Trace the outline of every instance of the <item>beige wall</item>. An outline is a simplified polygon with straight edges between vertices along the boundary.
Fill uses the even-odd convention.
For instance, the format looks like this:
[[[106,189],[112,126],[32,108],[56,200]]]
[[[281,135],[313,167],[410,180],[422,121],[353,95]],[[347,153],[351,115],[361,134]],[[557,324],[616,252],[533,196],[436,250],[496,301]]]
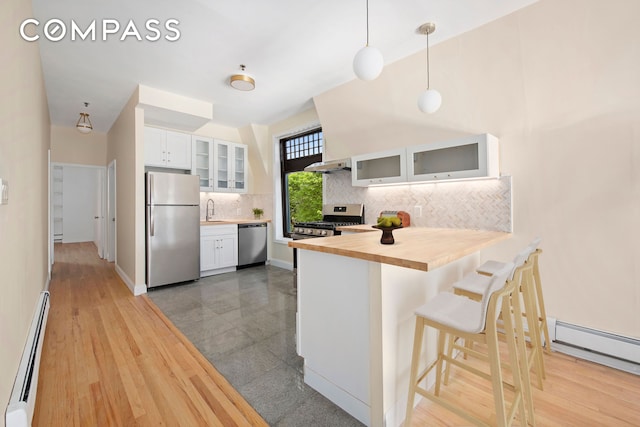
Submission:
[[[271,166],[273,153],[271,141],[269,137],[269,127],[261,125],[250,125],[240,129],[239,130],[242,142],[247,145],[248,149],[249,175],[249,181],[248,192],[251,194],[273,194],[273,183]]]
[[[380,78],[369,83],[354,81],[314,98],[323,125],[328,157],[335,158],[396,147],[420,144],[460,135],[489,132],[500,138],[501,171],[513,176],[514,237],[484,253],[484,257],[508,259],[536,235],[543,238],[541,265],[548,314],[561,320],[640,339],[640,271],[638,267],[640,230],[640,45],[636,40],[635,21],[640,14],[640,2],[619,0],[604,3],[596,0],[542,0],[532,6],[431,48],[431,86],[443,94],[442,108],[433,115],[420,114],[415,103],[425,81],[425,51],[386,66]]]
[[[193,132],[193,134],[203,136],[215,138],[220,139],[231,142],[236,142],[238,143],[243,142],[240,136],[238,129],[226,126],[219,125],[212,123],[207,123],[207,124]]]
[[[107,142],[107,135],[94,131],[88,134],[83,134],[79,132],[73,127],[51,126],[51,161],[57,163],[66,163],[87,165],[106,166]]]
[[[116,214],[117,222],[116,231],[117,249],[116,268],[127,284],[134,293],[138,294],[145,290],[145,251],[144,184],[143,137],[144,117],[143,111],[137,107],[138,101],[138,91],[136,90],[131,97],[112,126],[107,135],[107,163],[116,160]]]
[[[46,286],[48,274],[47,173],[47,152],[50,141],[50,122],[38,47],[37,43],[29,43],[20,39],[17,29],[23,19],[32,16],[31,1],[7,0],[0,4],[0,49],[4,62],[0,70],[0,177],[9,181],[9,204],[0,206],[0,264],[2,268],[0,279],[2,295],[0,300],[0,407],[3,415],[0,425],[4,425],[4,414],[40,291]]]

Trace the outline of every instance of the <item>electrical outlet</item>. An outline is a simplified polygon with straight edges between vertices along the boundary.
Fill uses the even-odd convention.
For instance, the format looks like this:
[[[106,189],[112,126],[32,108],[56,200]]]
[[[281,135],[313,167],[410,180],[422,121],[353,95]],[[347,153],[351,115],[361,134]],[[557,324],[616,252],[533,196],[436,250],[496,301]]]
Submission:
[[[5,179],[1,179],[0,177],[0,205],[4,205],[8,204],[8,194],[9,190],[8,187],[8,181]]]
[[[418,205],[414,206],[414,216],[420,218],[418,217],[422,217],[422,206]]]

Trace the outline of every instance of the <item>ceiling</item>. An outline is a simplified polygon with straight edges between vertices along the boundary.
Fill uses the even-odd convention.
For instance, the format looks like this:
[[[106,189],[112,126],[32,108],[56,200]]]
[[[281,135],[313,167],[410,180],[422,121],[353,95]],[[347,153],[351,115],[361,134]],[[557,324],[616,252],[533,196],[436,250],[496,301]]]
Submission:
[[[239,128],[251,123],[268,125],[313,106],[313,97],[355,78],[352,68],[353,56],[366,43],[366,0],[271,0],[181,0],[33,0],[34,15],[41,25],[28,27],[30,34],[40,34],[39,44],[52,125],[73,126],[86,102],[90,103],[88,109],[95,131],[107,132],[128,100],[138,84],[208,102],[213,105],[213,123]],[[430,46],[504,16],[537,0],[369,0],[370,45],[381,49],[386,65],[426,48],[426,37],[415,33],[416,28],[426,22],[435,22],[438,30],[430,36]],[[241,63],[256,79],[256,89],[249,92],[236,91],[228,85],[229,76],[238,70]],[[53,18],[62,20],[68,32],[61,41],[50,41],[45,36],[44,25]],[[95,40],[70,37],[72,21],[84,32],[94,19],[96,23]],[[121,29],[103,41],[102,23],[109,19],[117,20]],[[169,19],[178,19],[179,40],[171,42],[164,38],[176,35],[162,26]],[[145,28],[145,23],[151,18],[159,20],[160,40],[149,41],[155,34]],[[120,40],[130,19],[142,38],[139,42],[132,33],[124,41]]]

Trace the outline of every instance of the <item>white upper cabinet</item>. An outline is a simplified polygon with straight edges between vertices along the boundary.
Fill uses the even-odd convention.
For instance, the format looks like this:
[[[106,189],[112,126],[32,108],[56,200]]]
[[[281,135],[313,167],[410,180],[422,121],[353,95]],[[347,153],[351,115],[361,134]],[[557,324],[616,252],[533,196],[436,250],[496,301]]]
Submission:
[[[214,191],[214,186],[213,182],[214,176],[214,143],[213,138],[203,137],[194,135],[191,137],[192,141],[192,163],[191,174],[199,176],[200,188],[201,191]]]
[[[434,143],[407,148],[407,159],[408,181],[419,182],[491,177],[499,177],[498,139],[490,134],[481,134],[448,141]]]
[[[188,170],[192,170],[191,141],[191,136],[188,134],[149,127],[145,127],[144,146],[144,153],[145,165],[159,167]]]
[[[404,182],[407,180],[406,164],[406,148],[397,149],[352,157],[352,186],[365,186]]]
[[[247,173],[248,153],[246,145],[219,140],[215,140],[214,147],[214,191],[219,192],[226,192],[247,193]]]

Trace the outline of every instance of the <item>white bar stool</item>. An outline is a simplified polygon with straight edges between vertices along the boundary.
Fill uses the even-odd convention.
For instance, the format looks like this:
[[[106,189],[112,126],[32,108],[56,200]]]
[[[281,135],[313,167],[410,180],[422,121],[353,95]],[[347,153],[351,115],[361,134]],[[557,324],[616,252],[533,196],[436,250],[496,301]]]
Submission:
[[[478,426],[490,426],[488,422],[471,413],[455,402],[439,397],[442,380],[443,361],[460,367],[492,382],[497,426],[504,427],[511,425],[517,412],[522,423],[535,424],[528,374],[522,371],[519,361],[516,334],[521,333],[522,321],[519,298],[512,298],[513,293],[517,294],[519,284],[514,278],[520,279],[522,275],[514,269],[514,263],[508,263],[490,278],[490,283],[484,290],[479,301],[448,292],[442,292],[415,311],[416,321],[405,426],[409,426],[411,421],[415,392],[439,404]],[[486,343],[488,350],[489,373],[474,368],[449,356],[445,350],[445,344],[448,334],[451,340],[459,336],[465,340]],[[419,368],[424,330],[427,326],[439,329],[437,359],[419,374]],[[502,315],[513,379],[513,385],[503,381],[497,327],[497,318]],[[419,384],[435,367],[436,379],[434,393],[422,388]],[[505,399],[505,389],[511,389],[513,393],[512,405],[508,408]],[[528,411],[524,408],[527,402]]]
[[[543,380],[546,376],[542,351],[543,351],[540,328],[541,324],[540,315],[536,316],[538,309],[535,281],[535,263],[539,253],[537,248],[541,239],[537,239],[515,256],[513,262],[518,266],[527,263],[528,267],[519,287],[524,306],[523,314],[526,318],[529,331],[524,333],[531,339],[531,348],[526,363],[527,371],[534,367],[539,389],[543,390]],[[479,299],[483,288],[487,286],[487,282],[492,273],[500,272],[500,267],[504,267],[505,263],[494,261],[488,261],[475,271],[482,271],[482,274],[470,273],[453,285],[454,293],[474,299]],[[470,343],[465,343],[466,349],[464,353],[465,359],[471,351]],[[543,323],[546,327],[546,317]]]
[[[535,293],[536,300],[535,303],[535,311],[538,317],[539,331],[544,334],[544,348],[547,352],[551,352],[551,342],[543,296],[539,270],[538,258],[542,251],[538,247],[541,242],[541,238],[536,238],[528,245],[533,248],[535,256],[533,258],[533,270]],[[504,263],[498,261],[488,260],[476,269],[476,272],[480,274],[490,276],[500,269],[500,268]]]

